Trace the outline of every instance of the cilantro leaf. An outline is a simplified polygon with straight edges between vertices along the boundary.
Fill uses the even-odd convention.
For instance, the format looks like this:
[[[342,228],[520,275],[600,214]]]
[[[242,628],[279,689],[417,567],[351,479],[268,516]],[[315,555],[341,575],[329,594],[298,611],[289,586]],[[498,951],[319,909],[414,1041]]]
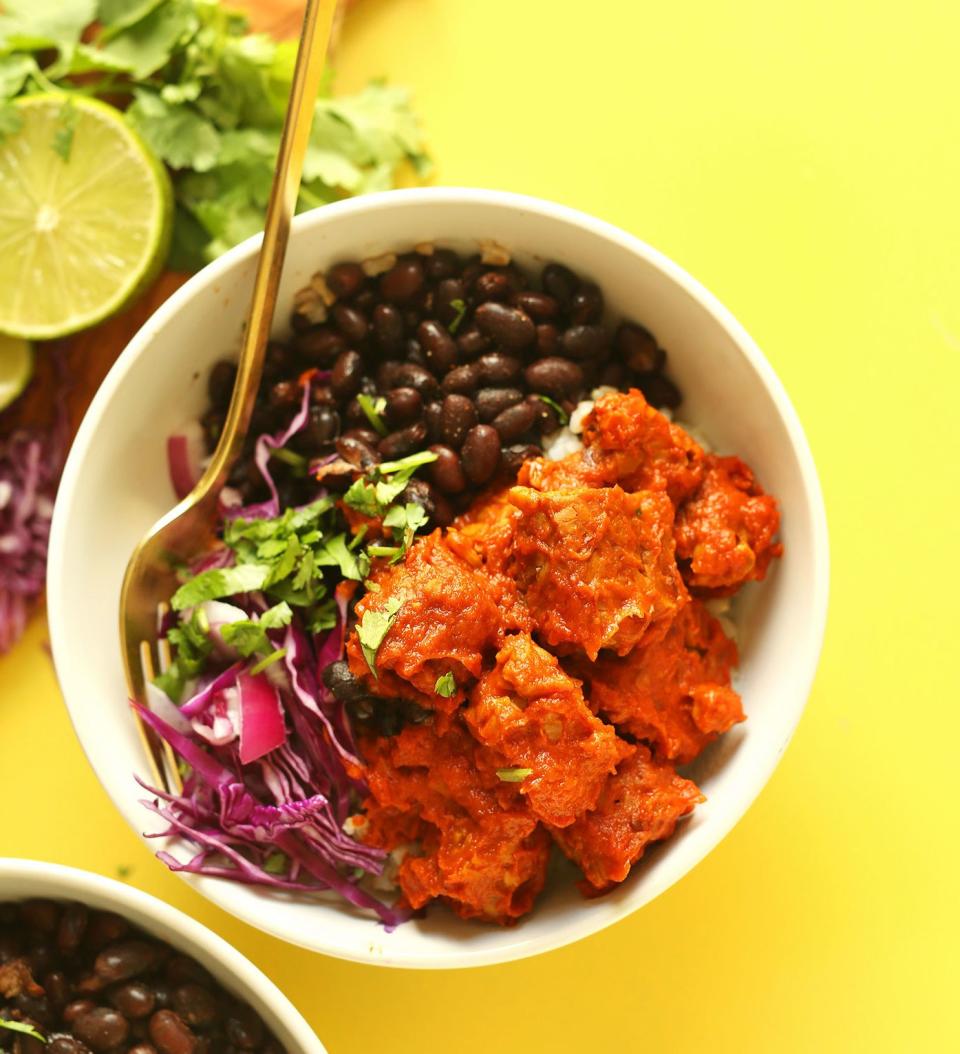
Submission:
[[[286,601],[282,601],[265,612],[257,619],[240,620],[223,625],[220,632],[225,644],[236,649],[241,656],[248,657],[255,653],[267,654],[271,652],[274,646],[267,635],[267,630],[285,627],[291,622],[293,613]]]
[[[194,606],[207,600],[215,600],[261,589],[265,584],[270,573],[269,567],[260,564],[246,563],[231,568],[215,569],[204,571],[185,582],[176,592],[171,601],[172,608],[178,611]]]
[[[315,561],[320,566],[337,566],[344,577],[361,582],[369,571],[369,560],[365,560],[363,554],[357,555],[350,551],[347,545],[345,535],[339,534],[327,540],[314,554]]]
[[[531,768],[501,768],[496,770],[496,774],[501,781],[508,782],[521,782],[531,775],[533,771]]]
[[[457,689],[456,683],[452,672],[448,672],[437,678],[435,685],[435,693],[440,696],[445,698],[449,698],[453,696]]]
[[[390,597],[381,611],[370,607],[365,611],[361,620],[357,625],[356,630],[362,653],[373,676],[377,679],[376,657],[379,647],[395,621],[402,604],[398,598]]]
[[[127,119],[159,157],[173,169],[191,169],[198,173],[203,173],[213,168],[217,163],[221,147],[221,137],[213,123],[186,104],[167,104],[156,91],[139,88],[134,91],[135,100],[127,111]]]
[[[46,48],[55,48],[63,59],[69,59],[85,28],[96,17],[96,0],[4,0],[0,22],[0,50],[40,50]]]
[[[372,427],[382,436],[387,436],[388,430],[382,416],[386,408],[386,398],[382,397],[374,398],[364,393],[360,393],[357,397],[357,401]]]
[[[27,1035],[45,1044],[47,1041],[46,1037],[33,1026],[26,1023],[0,1018],[0,1028]]]
[[[383,510],[377,497],[376,488],[362,478],[358,478],[351,485],[344,494],[344,503],[355,510],[366,516],[375,517],[380,515]]]
[[[167,0],[99,0],[97,16],[102,25],[111,29],[121,29],[133,25]]]
[[[455,335],[465,316],[467,310],[467,306],[464,300],[460,298],[455,298],[450,301],[450,305],[457,313],[447,328],[451,335]]]
[[[394,505],[387,512],[383,519],[384,526],[391,529],[393,536],[399,543],[398,551],[392,558],[392,562],[398,562],[406,552],[412,542],[414,535],[419,528],[427,523],[429,518],[422,506],[415,503],[407,503],[403,506]]]
[[[13,98],[22,91],[27,79],[33,71],[38,69],[36,61],[30,56],[23,54],[11,54],[0,57],[0,99],[4,100]]]
[[[168,2],[157,5],[149,14],[115,34],[100,49],[113,60],[122,64],[136,80],[144,80],[164,67],[172,58],[177,44],[183,39],[189,39],[201,26],[192,5]]]
[[[537,394],[537,398],[553,409],[556,412],[560,426],[565,426],[569,421],[569,416],[561,405],[550,397],[542,394]]]
[[[281,648],[273,651],[258,662],[250,669],[250,675],[255,676],[262,672],[270,666],[284,658],[287,652],[285,648]]]
[[[171,629],[167,635],[167,640],[176,651],[175,659],[167,670],[154,679],[154,683],[175,703],[180,700],[186,682],[201,673],[205,666],[214,644],[209,637],[209,624],[199,607],[188,622],[182,622]]]

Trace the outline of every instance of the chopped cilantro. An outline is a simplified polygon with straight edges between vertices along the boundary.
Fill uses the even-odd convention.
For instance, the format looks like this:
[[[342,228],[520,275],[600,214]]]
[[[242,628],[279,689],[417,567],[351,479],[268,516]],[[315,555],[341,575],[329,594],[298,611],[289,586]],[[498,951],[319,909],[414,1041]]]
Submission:
[[[563,408],[554,400],[548,396],[541,394],[537,394],[537,398],[552,408],[556,412],[560,426],[565,426],[569,421],[569,416]]]
[[[194,606],[204,601],[224,598],[261,589],[270,577],[270,569],[267,565],[256,563],[243,563],[231,568],[221,568],[204,571],[185,582],[176,592],[171,601],[172,608],[178,611]]]
[[[356,628],[357,635],[363,655],[373,676],[377,679],[376,656],[379,648],[394,622],[403,603],[397,598],[393,597],[388,599],[382,610],[367,608]]]
[[[446,698],[450,698],[455,694],[457,687],[453,674],[450,671],[438,677],[435,683],[435,693],[440,696]]]
[[[467,310],[467,306],[464,300],[460,298],[455,298],[450,301],[450,305],[457,313],[447,328],[451,335],[455,335],[465,316]]]
[[[292,610],[286,602],[282,601],[261,615],[258,620],[248,619],[226,624],[220,630],[221,636],[225,644],[236,649],[241,656],[248,657],[255,653],[266,654],[272,651],[273,645],[267,635],[267,630],[288,626],[292,618]]]
[[[382,436],[388,435],[388,430],[382,416],[386,408],[386,400],[383,396],[374,398],[367,394],[361,392],[357,397],[357,401],[370,424]]]
[[[501,781],[508,782],[521,782],[531,775],[533,770],[529,768],[502,768],[496,770],[496,774]]]
[[[268,854],[264,862],[264,870],[273,875],[282,875],[288,873],[290,861],[286,854],[278,850],[275,850]]]
[[[256,676],[272,665],[276,662],[284,658],[286,654],[286,649],[282,648],[270,653],[254,665],[249,671],[251,676]]]
[[[33,1026],[27,1023],[0,1018],[0,1028],[27,1035],[45,1044],[47,1041],[46,1037]]]
[[[174,702],[179,702],[186,682],[202,673],[214,644],[209,638],[209,624],[202,610],[198,608],[193,613],[190,619],[172,628],[167,635],[167,639],[171,646],[176,649],[176,657],[167,670],[154,679],[154,684]]]
[[[383,518],[384,527],[390,529],[398,543],[397,550],[392,556],[392,562],[396,563],[403,557],[410,545],[417,530],[428,522],[428,517],[423,507],[415,503],[407,503],[403,506],[397,505],[391,506]]]

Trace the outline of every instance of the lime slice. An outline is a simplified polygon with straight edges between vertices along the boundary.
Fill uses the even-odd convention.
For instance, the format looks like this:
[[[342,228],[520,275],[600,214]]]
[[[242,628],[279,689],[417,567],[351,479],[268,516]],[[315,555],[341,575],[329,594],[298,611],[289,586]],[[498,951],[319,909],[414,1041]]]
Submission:
[[[54,94],[24,96],[14,103],[22,119],[21,127],[0,141],[0,332],[29,339],[52,339],[86,328],[120,310],[152,281],[166,257],[172,226],[172,191],[166,171],[114,108],[92,99]]]
[[[20,338],[10,337],[0,334],[0,412],[12,403],[23,391],[33,374],[33,347],[29,342]]]

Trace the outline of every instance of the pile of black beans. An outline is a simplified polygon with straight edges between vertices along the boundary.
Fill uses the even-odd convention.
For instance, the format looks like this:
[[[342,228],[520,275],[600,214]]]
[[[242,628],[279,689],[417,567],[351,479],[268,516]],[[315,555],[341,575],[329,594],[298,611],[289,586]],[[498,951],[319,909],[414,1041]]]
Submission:
[[[37,899],[0,905],[0,1020],[31,1025],[46,1041],[0,1026],[0,1050],[24,1054],[282,1054],[283,1049],[250,1006],[229,995],[199,963],[141,931],[116,914],[93,910],[79,904]]]
[[[332,457],[362,469],[430,447],[438,457],[411,485],[412,494],[441,526],[492,480],[514,476],[522,461],[541,452],[543,438],[556,430],[579,402],[596,386],[639,387],[653,405],[674,409],[682,396],[664,372],[666,355],[648,330],[630,321],[609,324],[601,290],[558,262],[548,263],[535,278],[501,257],[459,255],[449,249],[420,246],[419,250],[374,261],[337,263],[297,296],[290,342],[270,345],[251,435],[282,428],[298,407],[302,390],[297,378],[315,367],[308,426],[289,445],[309,463]],[[202,421],[211,450],[222,426],[236,371],[230,362],[220,362],[209,375],[210,408]],[[310,498],[304,465],[276,464],[274,473],[284,505]],[[252,443],[229,480],[248,502],[264,497],[263,481],[253,462]],[[359,396],[384,400],[379,430],[372,424]],[[335,472],[328,474],[324,485],[336,488]]]

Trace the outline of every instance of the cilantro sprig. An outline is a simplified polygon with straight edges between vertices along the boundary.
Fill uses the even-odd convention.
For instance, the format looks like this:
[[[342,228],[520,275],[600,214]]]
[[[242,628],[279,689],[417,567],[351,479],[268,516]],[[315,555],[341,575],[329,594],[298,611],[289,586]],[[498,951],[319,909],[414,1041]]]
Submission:
[[[27,1023],[0,1018],[0,1028],[29,1036],[45,1044],[47,1041],[46,1037],[33,1026]]]
[[[357,625],[356,630],[362,653],[374,678],[379,678],[376,662],[376,657],[381,644],[395,621],[402,604],[398,597],[389,597],[382,609],[368,608]]]
[[[0,5],[0,140],[19,131],[23,120],[11,100],[40,90],[97,96],[112,104],[128,102],[126,117],[156,155],[174,171],[177,210],[172,265],[193,271],[263,227],[264,213],[277,153],[284,112],[291,87],[296,44],[249,33],[246,17],[213,0],[4,0]],[[352,194],[390,188],[399,165],[408,161],[421,176],[430,168],[406,91],[375,81],[353,97],[330,98],[328,86],[317,103],[298,202],[301,211]],[[71,109],[66,108],[49,144],[68,164],[73,130]]]

